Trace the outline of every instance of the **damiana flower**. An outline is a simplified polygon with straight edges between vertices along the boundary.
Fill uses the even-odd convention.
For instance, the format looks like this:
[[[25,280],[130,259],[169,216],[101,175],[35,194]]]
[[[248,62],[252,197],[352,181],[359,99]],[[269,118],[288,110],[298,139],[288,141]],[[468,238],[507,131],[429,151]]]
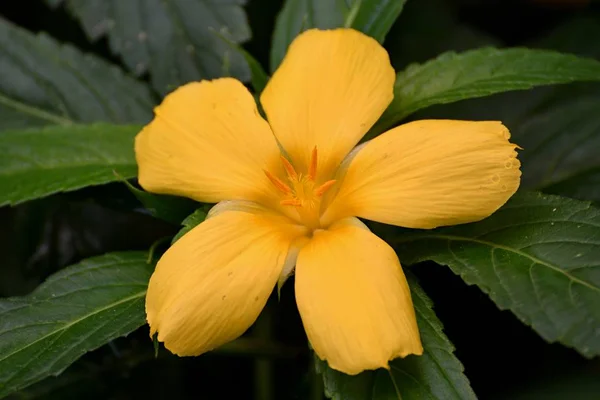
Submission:
[[[520,164],[508,130],[499,122],[424,120],[401,125],[352,150],[392,101],[395,74],[385,50],[373,39],[351,29],[307,30],[292,43],[285,58],[260,97],[268,122],[260,116],[252,94],[237,80],[226,78],[187,84],[172,92],[155,111],[155,119],[137,136],[135,146],[141,186],[151,192],[185,196],[201,202],[217,203],[206,220],[181,238],[162,256],[151,279],[146,300],[147,319],[151,329],[171,352],[180,355],[200,355],[238,337],[254,323],[274,288],[295,271],[295,296],[307,336],[317,355],[335,369],[350,374],[387,366],[389,360],[423,352],[408,286],[395,251],[371,232],[357,217],[403,227],[427,229],[481,220],[497,210],[516,191],[520,180]]]

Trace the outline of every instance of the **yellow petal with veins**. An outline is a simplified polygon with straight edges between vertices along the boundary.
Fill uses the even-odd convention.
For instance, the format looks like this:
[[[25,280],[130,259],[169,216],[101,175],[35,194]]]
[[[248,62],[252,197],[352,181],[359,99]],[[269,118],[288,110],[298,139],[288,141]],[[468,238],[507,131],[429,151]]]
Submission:
[[[287,218],[270,213],[259,207],[236,211],[222,211],[194,228],[180,239],[162,256],[150,281],[146,301],[146,309],[151,335],[158,331],[158,340],[164,343],[167,349],[178,355],[198,355],[215,348],[236,338],[245,332],[257,318],[279,279],[290,245],[294,239],[304,234],[305,229],[293,224]]]
[[[406,124],[393,129],[372,140],[356,151],[343,178],[339,191],[323,218],[326,224],[347,216],[356,216],[376,221],[405,227],[426,229],[477,221],[487,217],[504,204],[515,192],[519,186],[521,173],[515,145],[509,142],[510,133],[500,122],[488,121],[482,122],[443,120],[423,120]]]
[[[297,262],[295,287],[297,304],[310,342],[317,355],[334,369],[353,375],[368,369],[387,368],[389,360],[411,354],[423,354],[409,288],[395,252],[385,242],[374,235],[356,219],[350,218],[338,222],[328,229],[315,232],[313,238],[300,251]]]
[[[156,108],[154,120],[144,128],[136,138],[135,148],[139,171],[139,183],[148,191],[189,197],[202,202],[216,202],[228,199],[241,199],[269,203],[274,194],[262,170],[280,171],[279,149],[268,124],[259,114],[253,97],[239,81],[227,77],[211,81],[194,82],[184,85],[167,96],[161,105]]]
[[[395,74],[386,51],[376,40],[352,29],[309,30],[301,34],[292,42],[282,63],[267,85],[261,96],[261,101],[272,129],[298,171],[304,174],[309,173],[312,150],[317,146],[319,153],[318,182],[329,180],[334,170],[345,156],[378,119],[393,98],[393,89]]]

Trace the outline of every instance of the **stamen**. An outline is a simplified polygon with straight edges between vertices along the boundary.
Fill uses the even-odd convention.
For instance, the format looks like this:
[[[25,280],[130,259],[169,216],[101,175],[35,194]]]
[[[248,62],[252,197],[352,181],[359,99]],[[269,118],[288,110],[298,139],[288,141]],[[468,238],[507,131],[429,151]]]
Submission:
[[[268,171],[264,169],[264,173],[274,186],[284,194],[291,194],[292,192],[291,188],[275,176]]]
[[[320,197],[329,189],[336,183],[336,180],[329,180],[321,185],[317,188],[316,188],[314,192],[316,196]]]
[[[292,218],[297,218],[298,222],[310,229],[319,229],[321,226],[320,218],[323,211],[321,203],[322,197],[336,182],[336,180],[329,180],[317,186],[317,181],[318,156],[317,147],[315,146],[310,155],[306,169],[296,170],[290,160],[282,156],[280,157],[283,168],[286,172],[286,177],[276,175],[264,170],[266,176],[271,182],[283,195],[278,197],[280,206],[293,206],[294,210],[288,210]]]
[[[298,175],[291,163],[285,158],[286,157],[280,156],[281,160],[290,180],[296,180],[298,179]]]
[[[289,206],[302,206],[302,202],[300,200],[296,199],[286,199],[280,201],[280,205]]]
[[[314,181],[316,177],[317,165],[317,147],[315,146],[312,151],[309,165],[308,174],[308,178],[313,181]]]

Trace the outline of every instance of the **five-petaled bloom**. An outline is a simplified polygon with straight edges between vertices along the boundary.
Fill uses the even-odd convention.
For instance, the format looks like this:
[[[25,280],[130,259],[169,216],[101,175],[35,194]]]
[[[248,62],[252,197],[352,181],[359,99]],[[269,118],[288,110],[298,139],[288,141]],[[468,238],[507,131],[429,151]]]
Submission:
[[[149,285],[146,303],[147,319],[152,330],[171,352],[181,355],[200,355],[240,336],[253,324],[274,288],[295,271],[295,297],[307,335],[316,354],[333,368],[349,374],[388,366],[389,359],[423,353],[408,285],[394,250],[375,235],[356,217],[399,226],[425,229],[482,220],[504,204],[520,184],[520,164],[508,130],[499,122],[424,120],[401,125],[352,150],[392,101],[395,74],[385,50],[373,39],[351,29],[308,30],[293,41],[284,60],[259,98],[268,120],[261,118],[252,95],[239,81],[229,78],[186,84],[169,95],[155,111],[155,119],[137,136],[135,145],[140,184],[148,191],[189,197],[202,202],[217,203],[206,220],[179,239],[160,259]]]

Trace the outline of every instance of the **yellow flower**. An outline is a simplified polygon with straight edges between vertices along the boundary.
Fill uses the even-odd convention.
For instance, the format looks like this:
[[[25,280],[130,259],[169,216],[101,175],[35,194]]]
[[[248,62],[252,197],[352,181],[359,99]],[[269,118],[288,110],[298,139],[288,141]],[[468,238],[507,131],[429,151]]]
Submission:
[[[162,256],[150,281],[146,302],[147,318],[151,329],[171,352],[181,355],[200,355],[240,336],[256,319],[276,284],[280,284],[295,270],[295,295],[307,336],[317,355],[335,369],[350,374],[387,366],[390,359],[423,352],[408,286],[394,250],[371,232],[357,217],[405,227],[426,229],[481,220],[503,205],[519,186],[520,172],[514,144],[509,143],[509,131],[499,122],[427,120],[403,124],[352,150],[392,101],[395,74],[385,50],[375,40],[349,28],[324,31],[310,30],[300,35],[291,45],[284,60],[259,98],[269,121],[262,119],[252,96],[240,82],[230,78],[190,83],[172,92],[155,111],[155,119],[137,136],[135,145],[140,184],[148,191],[189,197],[202,202],[217,203],[206,220],[181,238]]]

